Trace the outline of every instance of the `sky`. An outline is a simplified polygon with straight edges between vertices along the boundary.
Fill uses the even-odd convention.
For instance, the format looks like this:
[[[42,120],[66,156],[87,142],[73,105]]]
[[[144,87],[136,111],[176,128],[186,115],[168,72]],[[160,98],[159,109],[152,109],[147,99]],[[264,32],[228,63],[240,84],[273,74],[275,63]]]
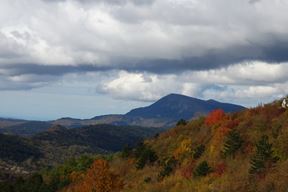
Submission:
[[[288,77],[288,0],[120,0],[0,0],[0,117],[6,117],[45,120],[56,119],[62,117],[89,118],[97,115],[126,113],[133,108],[147,105],[170,93],[178,93],[202,99],[211,99],[239,104],[249,107],[268,102],[287,95]]]

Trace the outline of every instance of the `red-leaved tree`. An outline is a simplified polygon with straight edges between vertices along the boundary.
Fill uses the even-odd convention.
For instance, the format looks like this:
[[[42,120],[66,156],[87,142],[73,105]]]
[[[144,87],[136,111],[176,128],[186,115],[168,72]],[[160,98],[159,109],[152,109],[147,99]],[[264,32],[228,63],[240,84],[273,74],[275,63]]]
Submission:
[[[225,116],[225,114],[223,110],[221,109],[217,109],[209,113],[205,120],[205,124],[209,126],[211,126],[217,123],[222,120]]]

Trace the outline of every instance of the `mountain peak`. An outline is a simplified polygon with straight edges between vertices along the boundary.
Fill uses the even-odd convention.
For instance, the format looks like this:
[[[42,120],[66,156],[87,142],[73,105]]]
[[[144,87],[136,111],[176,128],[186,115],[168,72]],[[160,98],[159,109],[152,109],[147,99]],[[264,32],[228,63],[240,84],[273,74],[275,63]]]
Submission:
[[[175,99],[197,99],[189,96],[188,96],[180,94],[174,93],[170,93],[172,94],[169,94],[165,96],[158,100],[165,99],[172,99],[170,98]]]
[[[226,112],[233,112],[246,109],[242,106],[227,103],[223,103],[213,100],[209,100],[207,101],[187,96],[173,93],[163,97],[151,105],[147,107],[138,108],[130,111],[126,115],[126,116],[150,118],[158,118],[169,119],[172,121],[176,121],[180,119],[190,119],[194,117],[198,114],[206,114],[213,110],[218,109],[222,109]]]
[[[189,97],[187,96],[175,93],[170,93],[172,94],[169,94],[161,98],[163,98],[167,97],[165,98],[173,97],[177,97],[175,98],[180,97]]]

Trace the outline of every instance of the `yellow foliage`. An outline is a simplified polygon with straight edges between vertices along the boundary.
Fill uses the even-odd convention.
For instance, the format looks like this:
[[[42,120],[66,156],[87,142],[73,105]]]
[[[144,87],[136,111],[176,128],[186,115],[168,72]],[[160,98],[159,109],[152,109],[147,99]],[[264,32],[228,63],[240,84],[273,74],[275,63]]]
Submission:
[[[181,145],[177,148],[176,149],[173,153],[174,157],[177,159],[181,158],[183,154],[187,154],[191,152],[192,152],[192,140],[190,139],[185,139],[179,144]]]

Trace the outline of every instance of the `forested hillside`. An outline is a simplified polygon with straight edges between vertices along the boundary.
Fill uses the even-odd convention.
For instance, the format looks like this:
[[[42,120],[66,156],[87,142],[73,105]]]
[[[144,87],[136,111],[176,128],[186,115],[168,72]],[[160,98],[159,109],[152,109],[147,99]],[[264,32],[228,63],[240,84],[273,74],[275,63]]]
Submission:
[[[288,187],[288,113],[286,109],[281,108],[280,100],[275,102],[240,112],[230,114],[226,114],[221,110],[215,110],[207,116],[199,118],[190,122],[180,121],[176,127],[153,137],[140,143],[134,148],[125,147],[122,151],[111,156],[95,157],[81,167],[79,163],[66,164],[66,170],[59,171],[59,167],[40,175],[41,179],[39,186],[35,191],[49,191],[76,192],[89,192],[93,191],[102,192],[115,192],[119,191],[134,192],[192,192],[221,192],[225,191],[234,192],[258,192],[285,191]],[[51,181],[51,172],[57,175],[57,188]]]
[[[185,121],[179,122],[178,126],[168,131],[161,134],[156,138],[147,140],[133,149],[127,149],[110,161],[101,160],[95,161],[91,168],[80,177],[73,180],[72,184],[61,191],[92,191],[93,188],[97,191],[121,191],[133,192],[146,191],[168,192],[166,191],[185,192],[197,191],[201,192],[216,191],[242,192],[253,191],[285,191],[288,187],[288,178],[287,174],[288,170],[288,142],[288,111],[282,109],[279,101],[276,102],[255,108],[232,114],[226,114],[221,110],[216,110],[210,113],[209,115],[190,122],[186,124]],[[106,186],[101,184],[112,178],[117,176],[116,183],[110,182],[110,185]],[[98,179],[101,174],[105,174],[105,178],[101,177]],[[89,179],[92,173],[94,180]],[[83,185],[88,188],[78,188]]]
[[[0,180],[9,180],[19,176],[25,176],[40,170],[46,167],[53,167],[70,159],[84,155],[103,154],[109,154],[120,150],[125,146],[135,146],[140,141],[161,131],[161,129],[147,128],[128,126],[98,125],[90,126],[74,129],[68,129],[62,126],[57,125],[50,128],[45,132],[39,133],[33,136],[34,137],[25,138],[18,136],[0,134]]]

